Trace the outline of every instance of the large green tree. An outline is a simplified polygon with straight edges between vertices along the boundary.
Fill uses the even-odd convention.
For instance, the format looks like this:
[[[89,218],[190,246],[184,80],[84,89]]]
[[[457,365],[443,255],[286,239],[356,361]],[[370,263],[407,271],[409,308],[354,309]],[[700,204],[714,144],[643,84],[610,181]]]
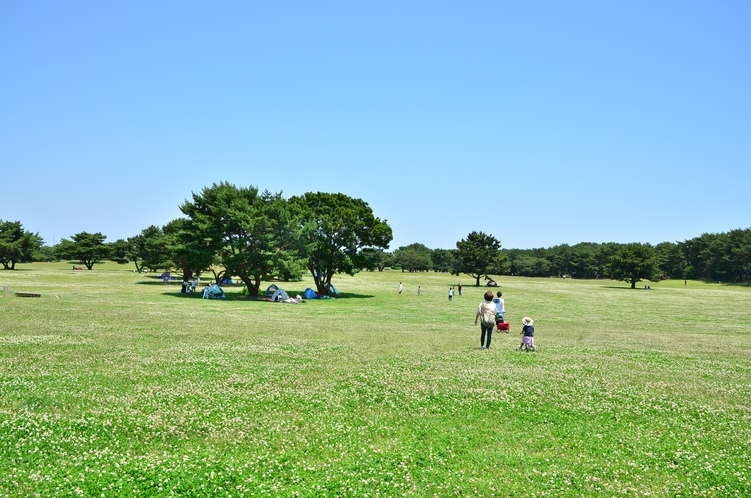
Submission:
[[[125,264],[132,261],[135,265],[136,271],[140,272],[144,269],[148,269],[152,271],[156,271],[160,269],[167,269],[171,266],[170,255],[167,249],[167,239],[161,228],[153,225],[145,229],[138,235],[130,237],[126,240],[120,239],[111,244],[111,259],[121,264]]]
[[[13,222],[0,220],[0,260],[5,270],[14,270],[16,263],[31,261],[34,253],[40,250],[42,246],[42,240],[37,233],[25,231],[20,221]]]
[[[379,248],[366,248],[361,251],[367,262],[365,267],[371,271],[382,271],[387,267],[392,267],[394,263],[394,257],[393,253],[387,252]]]
[[[655,251],[660,261],[660,267],[662,275],[673,279],[682,279],[686,264],[679,245],[671,242],[665,242],[655,245]]]
[[[393,237],[391,228],[386,221],[375,217],[369,205],[361,199],[353,198],[341,193],[324,193],[318,192],[290,198],[290,204],[302,227],[297,245],[300,256],[306,258],[306,266],[314,279],[318,293],[329,295],[332,276],[338,272],[354,275],[356,271],[369,267],[372,263],[373,252],[365,249],[387,249]]]
[[[410,272],[421,271],[427,271],[433,268],[432,255],[432,251],[426,246],[420,243],[414,243],[407,246],[399,247],[394,253],[395,264],[401,267],[403,272],[406,270]]]
[[[116,241],[109,244],[110,252],[110,260],[111,260],[119,264],[126,264],[131,261],[133,249],[127,240],[123,239],[117,239]],[[136,261],[136,268],[139,272],[140,269]]]
[[[431,260],[433,264],[433,270],[437,272],[451,272],[453,268],[457,265],[455,256],[456,250],[454,249],[446,249],[438,248],[431,251]]]
[[[217,254],[212,247],[208,247],[204,244],[196,244],[197,233],[193,232],[190,220],[183,218],[177,218],[162,227],[163,236],[160,241],[164,244],[164,250],[167,257],[161,264],[161,268],[168,270],[175,268],[182,271],[182,281],[190,281],[194,275],[209,267]]]
[[[509,268],[508,258],[500,252],[501,242],[493,236],[481,232],[473,231],[466,238],[456,243],[457,247],[455,254],[457,265],[451,272],[456,275],[464,273],[476,279],[476,286],[480,286],[480,277],[488,277],[492,274],[499,275],[507,272]]]
[[[215,251],[229,275],[236,275],[244,282],[251,296],[257,296],[262,281],[277,273],[293,271],[296,256],[293,245],[298,227],[292,220],[286,201],[280,193],[274,194],[267,191],[260,193],[257,187],[238,187],[229,183],[223,182],[205,188],[198,194],[192,194],[192,201],[187,201],[179,207],[189,220],[188,232],[193,235],[195,246]]]
[[[92,269],[94,265],[106,259],[110,256],[110,246],[104,243],[106,236],[98,232],[96,233],[81,232],[71,237],[71,240],[63,238],[56,247],[56,254],[62,258],[75,260],[84,265],[88,270]]]
[[[608,272],[611,279],[625,281],[631,283],[631,288],[634,289],[637,282],[647,280],[657,282],[661,278],[660,259],[655,250],[650,244],[630,243],[621,248],[618,252],[611,257],[608,268]]]

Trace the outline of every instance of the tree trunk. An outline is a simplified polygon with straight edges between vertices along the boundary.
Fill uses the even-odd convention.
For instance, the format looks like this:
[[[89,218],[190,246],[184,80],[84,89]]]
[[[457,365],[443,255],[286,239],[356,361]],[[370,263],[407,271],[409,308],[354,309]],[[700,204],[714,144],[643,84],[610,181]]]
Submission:
[[[479,287],[480,285],[480,275],[476,276],[476,286]]]
[[[324,295],[328,295],[329,293],[327,286],[325,285],[325,281],[320,278],[321,277],[316,277],[315,280],[317,290],[319,294]]]
[[[213,275],[216,284],[220,286],[222,278],[223,277],[226,271],[227,270],[222,270],[218,272],[213,269],[215,268],[211,267],[209,268]],[[241,276],[241,281],[242,279],[244,283],[245,281]]]
[[[258,296],[259,294],[260,287],[261,283],[261,280],[260,275],[255,275],[254,289],[251,291],[250,287],[249,290],[249,294],[253,296]]]
[[[249,297],[258,297],[259,293],[260,281],[257,286],[256,286],[247,275],[240,275],[240,278],[243,282],[248,290]]]
[[[631,289],[635,289],[635,287],[636,281],[632,281],[631,284]]]
[[[319,275],[319,278],[316,279],[316,286],[318,291],[321,295],[325,295],[327,296],[331,294],[330,288],[332,275]]]
[[[325,276],[322,272],[311,269],[309,266],[308,268],[310,272],[313,277],[317,292],[321,295],[328,295],[329,293],[328,287]]]

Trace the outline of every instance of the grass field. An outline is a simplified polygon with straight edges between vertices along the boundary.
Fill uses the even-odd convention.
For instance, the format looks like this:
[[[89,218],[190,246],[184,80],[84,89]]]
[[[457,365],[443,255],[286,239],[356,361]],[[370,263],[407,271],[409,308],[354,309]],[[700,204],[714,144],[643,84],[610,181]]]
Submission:
[[[10,285],[11,297],[0,298],[0,496],[750,496],[751,487],[751,287],[673,281],[651,284],[652,290],[629,290],[626,283],[501,277],[512,334],[494,335],[491,350],[479,350],[479,328],[472,325],[484,288],[473,288],[471,278],[431,273],[363,273],[334,279],[341,297],[293,305],[241,299],[238,286],[226,288],[227,301],[179,295],[179,283],[164,285],[154,277],[132,273],[131,268],[109,263],[74,272],[65,264],[30,264],[0,274],[0,286]],[[537,353],[518,352],[522,316],[535,318]],[[295,295],[313,284],[308,277],[303,282],[280,285]],[[463,282],[465,294],[447,302],[448,286]],[[12,291],[41,292],[41,298],[12,298]],[[404,294],[397,295],[398,281],[404,281]]]

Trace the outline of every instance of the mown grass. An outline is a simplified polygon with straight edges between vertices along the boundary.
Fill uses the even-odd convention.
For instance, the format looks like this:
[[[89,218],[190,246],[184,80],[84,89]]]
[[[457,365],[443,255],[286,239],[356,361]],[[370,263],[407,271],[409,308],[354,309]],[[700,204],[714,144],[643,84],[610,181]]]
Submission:
[[[93,271],[74,272],[66,265],[29,264],[14,272],[0,272],[0,283],[16,291],[42,292],[42,298],[0,298],[0,496],[134,495],[325,496],[741,496],[751,494],[751,291],[749,287],[663,281],[648,291],[609,281],[500,278],[513,333],[494,336],[492,349],[481,352],[473,315],[485,289],[466,286],[474,282],[446,274],[364,273],[334,279],[341,298],[290,305],[240,298],[239,287],[225,288],[229,298],[225,302],[180,295],[178,283],[167,285],[114,264],[96,265]],[[522,316],[535,318],[538,353],[517,352]],[[447,302],[448,286],[463,282],[465,294]],[[293,295],[312,284],[307,278],[301,283],[280,284]],[[404,294],[397,295],[398,281],[404,281]]]

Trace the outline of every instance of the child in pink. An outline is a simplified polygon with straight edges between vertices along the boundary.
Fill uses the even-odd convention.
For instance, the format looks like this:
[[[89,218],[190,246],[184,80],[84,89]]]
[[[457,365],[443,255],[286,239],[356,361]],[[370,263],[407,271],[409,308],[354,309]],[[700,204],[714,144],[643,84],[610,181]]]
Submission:
[[[524,317],[522,321],[523,325],[523,329],[521,333],[523,335],[521,344],[517,349],[521,351],[523,347],[526,351],[535,351],[534,334],[534,329],[533,320],[529,317]]]

